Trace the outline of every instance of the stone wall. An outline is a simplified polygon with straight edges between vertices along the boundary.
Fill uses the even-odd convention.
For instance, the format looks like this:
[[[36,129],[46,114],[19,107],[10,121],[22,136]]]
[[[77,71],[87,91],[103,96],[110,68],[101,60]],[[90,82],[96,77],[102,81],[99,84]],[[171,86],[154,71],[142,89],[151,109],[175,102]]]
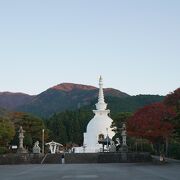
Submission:
[[[43,164],[61,164],[62,162],[62,154],[46,154],[46,155],[44,159]]]
[[[148,162],[152,160],[150,153],[72,153],[68,153],[66,154],[65,155],[65,162],[66,164],[77,163],[116,163],[130,162],[128,163],[137,162]],[[0,164],[39,164],[43,161],[43,156],[40,154],[9,154],[5,155],[1,155],[0,158]],[[43,164],[61,164],[62,162],[62,154],[47,154],[44,159]]]
[[[77,153],[73,154],[65,154],[65,163],[69,164],[70,163],[117,163],[130,162],[128,163],[135,162],[148,162],[152,160],[150,153]]]
[[[0,158],[0,163],[1,165],[10,164],[40,164],[43,158],[44,157],[40,154],[4,154],[6,155],[1,155]]]
[[[65,162],[66,164],[77,163],[98,163],[98,161],[99,153],[72,153],[68,154],[65,154]]]

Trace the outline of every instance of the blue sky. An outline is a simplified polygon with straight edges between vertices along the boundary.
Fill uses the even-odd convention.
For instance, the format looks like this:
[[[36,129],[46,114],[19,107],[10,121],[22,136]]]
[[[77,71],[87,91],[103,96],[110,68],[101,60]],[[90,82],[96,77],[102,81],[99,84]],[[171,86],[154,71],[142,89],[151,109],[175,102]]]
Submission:
[[[69,82],[93,85],[97,87],[98,81],[98,76],[102,75],[104,79],[104,86],[116,88],[132,95],[141,94],[159,94],[164,95],[180,87],[180,0],[174,0],[108,0],[33,0],[29,1],[25,0],[0,0],[0,91],[24,92],[31,94],[37,94],[45,90],[50,87],[63,82]]]

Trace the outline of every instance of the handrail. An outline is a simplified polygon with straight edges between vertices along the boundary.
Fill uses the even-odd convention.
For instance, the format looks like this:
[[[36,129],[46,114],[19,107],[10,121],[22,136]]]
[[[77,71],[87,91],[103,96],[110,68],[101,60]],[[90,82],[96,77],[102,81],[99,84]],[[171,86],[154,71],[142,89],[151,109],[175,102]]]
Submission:
[[[41,164],[43,164],[48,154],[46,154],[43,159],[42,158]]]

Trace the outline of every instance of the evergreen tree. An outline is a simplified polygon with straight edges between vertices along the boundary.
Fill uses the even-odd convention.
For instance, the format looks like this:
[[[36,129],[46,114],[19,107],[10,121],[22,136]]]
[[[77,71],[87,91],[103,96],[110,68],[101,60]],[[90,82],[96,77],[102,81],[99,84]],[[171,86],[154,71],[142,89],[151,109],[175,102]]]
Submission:
[[[7,147],[10,142],[13,138],[15,134],[15,128],[12,122],[8,119],[1,118],[0,121],[0,146],[2,146]]]

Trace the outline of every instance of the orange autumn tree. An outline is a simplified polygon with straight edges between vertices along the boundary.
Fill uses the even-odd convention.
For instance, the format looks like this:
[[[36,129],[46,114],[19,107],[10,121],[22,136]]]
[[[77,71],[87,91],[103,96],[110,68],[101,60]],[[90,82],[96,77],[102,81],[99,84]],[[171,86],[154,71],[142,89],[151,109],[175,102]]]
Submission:
[[[153,143],[159,142],[161,140],[165,140],[166,144],[166,150],[167,148],[167,141],[173,131],[173,126],[171,122],[170,121],[175,115],[175,114],[174,110],[170,107],[168,107],[161,103],[157,103],[144,107],[139,110],[128,120],[127,125],[127,131],[129,136],[133,136],[134,137],[147,139]]]

